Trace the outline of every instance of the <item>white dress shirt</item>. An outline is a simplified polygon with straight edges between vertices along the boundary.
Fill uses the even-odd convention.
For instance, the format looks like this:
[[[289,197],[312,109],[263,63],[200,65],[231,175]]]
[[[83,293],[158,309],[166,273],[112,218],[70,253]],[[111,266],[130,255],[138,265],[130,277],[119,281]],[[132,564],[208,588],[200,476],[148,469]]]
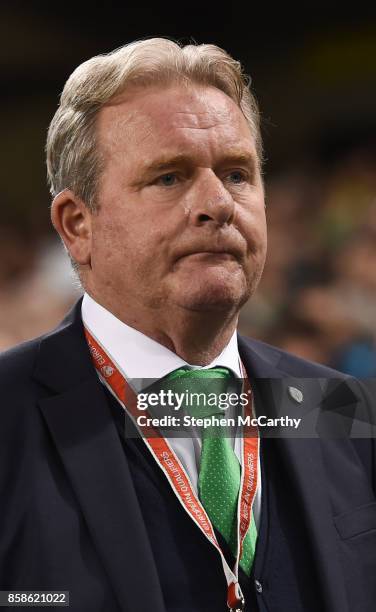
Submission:
[[[195,369],[207,369],[220,366],[230,369],[237,378],[242,378],[241,364],[238,349],[236,331],[221,354],[205,367],[189,364],[169,349],[135,329],[122,322],[106,309],[85,293],[82,304],[82,319],[85,326],[97,341],[101,344],[108,355],[135,391],[139,392],[150,385],[151,379],[159,380],[178,368],[188,367]],[[198,435],[187,438],[169,438],[168,442],[183,466],[196,492],[198,488],[198,477],[201,449],[201,441]],[[260,477],[253,508],[257,528],[259,528],[261,497],[261,480]],[[237,436],[232,439],[233,450],[242,464],[241,447],[241,438]]]

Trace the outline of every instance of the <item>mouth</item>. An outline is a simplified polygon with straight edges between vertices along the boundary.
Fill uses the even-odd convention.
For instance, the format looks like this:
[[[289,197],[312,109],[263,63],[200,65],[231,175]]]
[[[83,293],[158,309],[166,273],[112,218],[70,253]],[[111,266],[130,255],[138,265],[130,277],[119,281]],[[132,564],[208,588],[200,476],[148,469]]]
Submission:
[[[191,253],[179,258],[180,260],[188,258],[192,259],[217,261],[237,261],[237,257],[233,254],[227,251],[201,251],[197,252]]]
[[[194,259],[205,261],[232,261],[241,262],[243,258],[243,253],[238,249],[220,248],[216,248],[210,249],[206,248],[204,249],[198,249],[186,252],[180,253],[176,259],[176,263],[177,262],[184,259]]]

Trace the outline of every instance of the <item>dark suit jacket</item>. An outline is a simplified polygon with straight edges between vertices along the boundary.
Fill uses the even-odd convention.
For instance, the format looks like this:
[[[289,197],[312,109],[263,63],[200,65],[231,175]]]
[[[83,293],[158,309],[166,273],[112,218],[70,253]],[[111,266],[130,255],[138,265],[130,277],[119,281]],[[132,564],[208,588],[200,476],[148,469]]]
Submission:
[[[83,333],[79,302],[57,330],[50,334],[12,349],[0,357],[0,590],[71,590],[71,609],[75,612],[97,611],[166,612],[156,565],[141,516],[140,507],[105,393],[93,367]],[[327,612],[369,612],[376,609],[376,532],[375,453],[369,434],[372,407],[367,389],[355,381],[327,368],[304,361],[260,342],[239,337],[240,354],[254,386],[257,413],[280,414],[284,409],[293,416],[309,415],[321,438],[306,439],[277,437],[275,441],[283,455],[286,472],[299,507],[304,513],[322,597]],[[349,439],[354,410],[358,418],[357,426],[363,439]],[[300,404],[295,402],[288,390],[292,385],[301,390],[305,400]],[[255,575],[263,573],[256,556]],[[335,438],[325,435],[335,430]]]

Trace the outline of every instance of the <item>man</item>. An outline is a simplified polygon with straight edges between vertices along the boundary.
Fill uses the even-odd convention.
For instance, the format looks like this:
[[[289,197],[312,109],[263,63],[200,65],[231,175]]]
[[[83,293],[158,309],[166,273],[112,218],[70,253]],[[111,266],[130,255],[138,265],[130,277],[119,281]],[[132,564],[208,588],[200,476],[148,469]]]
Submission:
[[[363,612],[375,609],[376,593],[373,577],[376,567],[376,503],[373,485],[373,447],[365,425],[361,442],[342,435],[333,439],[264,438],[252,456],[255,461],[251,513],[238,476],[249,468],[235,439],[217,445],[218,475],[203,452],[211,446],[203,439],[172,439],[166,447],[192,499],[191,514],[166,467],[151,442],[126,435],[133,384],[140,392],[143,379],[169,380],[192,373],[238,379],[248,375],[256,414],[277,414],[282,406],[289,414],[325,416],[316,429],[322,435],[343,408],[371,409],[365,390],[357,383],[327,369],[236,334],[239,310],[257,288],[266,255],[266,228],[257,107],[237,62],[213,45],[181,47],[166,39],[152,39],[130,44],[108,55],[96,57],[78,67],[68,80],[49,131],[47,149],[49,179],[53,195],[52,218],[76,269],[86,294],[56,331],[2,355],[0,587],[12,591],[70,591],[69,606],[74,611],[184,612],[232,610]],[[234,512],[235,547],[226,536],[220,519],[238,499],[247,522],[245,530]],[[205,497],[204,486],[227,473],[217,511]],[[219,447],[225,448],[235,476],[230,478]],[[118,394],[113,375],[125,391]],[[204,482],[202,464],[210,465]],[[235,486],[234,500],[224,499]]]

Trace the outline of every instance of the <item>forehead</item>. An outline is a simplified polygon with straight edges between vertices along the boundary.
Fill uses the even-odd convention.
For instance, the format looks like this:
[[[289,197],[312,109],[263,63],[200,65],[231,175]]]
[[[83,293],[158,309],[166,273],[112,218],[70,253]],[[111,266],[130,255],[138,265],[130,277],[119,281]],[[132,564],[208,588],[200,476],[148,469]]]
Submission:
[[[136,147],[141,150],[162,147],[209,147],[214,143],[232,146],[241,144],[248,150],[254,149],[254,139],[247,121],[237,104],[223,92],[213,87],[192,85],[188,87],[179,84],[167,87],[157,86],[134,89],[115,98],[102,108],[98,117],[97,130],[101,147],[110,155],[132,147],[132,158]]]

